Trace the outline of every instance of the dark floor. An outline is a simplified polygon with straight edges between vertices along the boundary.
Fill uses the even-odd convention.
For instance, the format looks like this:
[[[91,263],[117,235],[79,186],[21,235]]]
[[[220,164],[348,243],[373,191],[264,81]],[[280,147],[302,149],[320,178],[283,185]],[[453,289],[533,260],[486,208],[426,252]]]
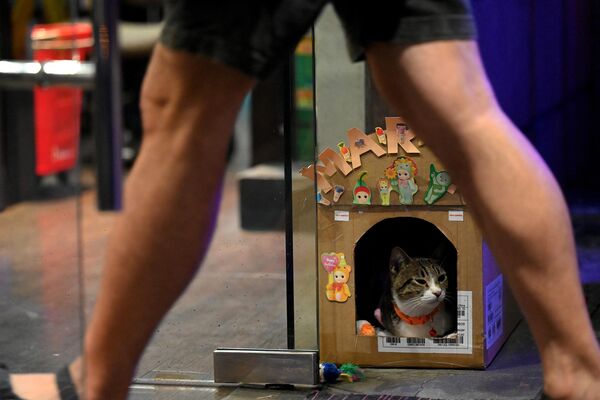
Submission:
[[[87,191],[79,200],[72,198],[18,204],[0,213],[0,328],[0,361],[8,364],[13,371],[53,371],[79,354],[84,316],[89,314],[96,291],[107,235],[115,218],[113,214],[96,212],[93,191]],[[199,275],[158,330],[140,364],[137,377],[149,379],[160,375],[185,376],[208,381],[212,380],[212,351],[217,347],[285,348],[286,342],[284,238],[281,232],[248,232],[239,229],[237,186],[232,175],[226,181],[218,228],[211,250]],[[526,324],[521,322],[490,368],[485,371],[406,369],[367,369],[365,381],[352,384],[339,384],[326,389],[336,393],[379,393],[447,399],[531,399],[540,390],[542,383],[538,356]],[[600,286],[594,284],[600,282],[600,208],[588,205],[573,208],[573,217],[581,266],[582,279],[585,283],[596,332],[600,334]],[[130,399],[300,399],[310,392],[271,391],[235,388],[200,388],[133,385]],[[81,275],[77,267],[79,259],[82,267]],[[84,282],[85,292],[79,289]],[[78,215],[81,223],[78,231]]]

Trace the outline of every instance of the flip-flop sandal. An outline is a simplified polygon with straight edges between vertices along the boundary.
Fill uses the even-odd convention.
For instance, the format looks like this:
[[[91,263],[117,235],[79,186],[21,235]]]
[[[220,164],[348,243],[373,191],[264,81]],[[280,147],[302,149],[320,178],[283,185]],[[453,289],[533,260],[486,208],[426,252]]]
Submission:
[[[68,366],[65,366],[56,373],[56,378],[57,386],[60,396],[60,400],[79,400],[74,383],[73,382]]]
[[[61,400],[79,400],[78,396],[75,389],[75,386],[72,380],[68,366],[65,366],[58,371],[56,375],[56,381],[59,394]],[[13,392],[10,380],[10,375],[7,366],[3,364],[0,364],[0,400],[25,400],[18,396]]]
[[[12,386],[10,380],[10,375],[7,366],[3,364],[0,364],[0,399],[7,400],[25,400],[13,393]]]

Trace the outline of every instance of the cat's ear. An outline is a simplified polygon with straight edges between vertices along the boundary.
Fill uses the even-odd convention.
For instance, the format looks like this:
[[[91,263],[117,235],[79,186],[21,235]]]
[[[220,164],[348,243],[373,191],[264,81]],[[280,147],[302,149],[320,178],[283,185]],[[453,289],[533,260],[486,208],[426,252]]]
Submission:
[[[391,253],[389,265],[390,265],[390,270],[395,273],[398,273],[402,265],[411,258],[399,247],[394,247]]]

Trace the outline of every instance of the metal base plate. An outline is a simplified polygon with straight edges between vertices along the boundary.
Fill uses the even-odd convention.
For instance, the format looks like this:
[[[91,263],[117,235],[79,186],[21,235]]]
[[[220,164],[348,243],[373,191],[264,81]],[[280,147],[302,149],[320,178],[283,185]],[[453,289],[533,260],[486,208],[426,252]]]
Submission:
[[[294,350],[237,349],[233,348],[220,348],[214,351],[214,383],[235,383],[249,385],[280,386],[303,386],[314,387],[319,385],[319,359],[317,351]]]

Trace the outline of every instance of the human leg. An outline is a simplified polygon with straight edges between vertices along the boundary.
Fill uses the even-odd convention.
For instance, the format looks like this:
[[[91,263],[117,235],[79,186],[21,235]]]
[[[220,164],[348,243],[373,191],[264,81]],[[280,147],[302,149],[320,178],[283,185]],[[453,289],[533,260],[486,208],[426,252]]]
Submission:
[[[144,129],[144,139],[139,157],[127,181],[124,210],[116,223],[110,239],[104,274],[95,310],[85,338],[86,386],[87,400],[124,398],[136,364],[156,326],[190,281],[201,261],[210,240],[217,211],[221,181],[225,165],[225,156],[238,110],[246,94],[254,84],[254,79],[203,57],[175,51],[158,44],[153,54],[142,91],[141,105]]]
[[[367,59],[378,88],[398,113],[402,115],[445,165],[467,200],[529,323],[542,358],[546,392],[554,398],[597,398],[600,388],[600,351],[588,317],[579,279],[575,249],[568,211],[557,183],[539,155],[499,108],[482,67],[476,44],[471,41],[440,41],[410,46],[376,43],[367,48]]]

